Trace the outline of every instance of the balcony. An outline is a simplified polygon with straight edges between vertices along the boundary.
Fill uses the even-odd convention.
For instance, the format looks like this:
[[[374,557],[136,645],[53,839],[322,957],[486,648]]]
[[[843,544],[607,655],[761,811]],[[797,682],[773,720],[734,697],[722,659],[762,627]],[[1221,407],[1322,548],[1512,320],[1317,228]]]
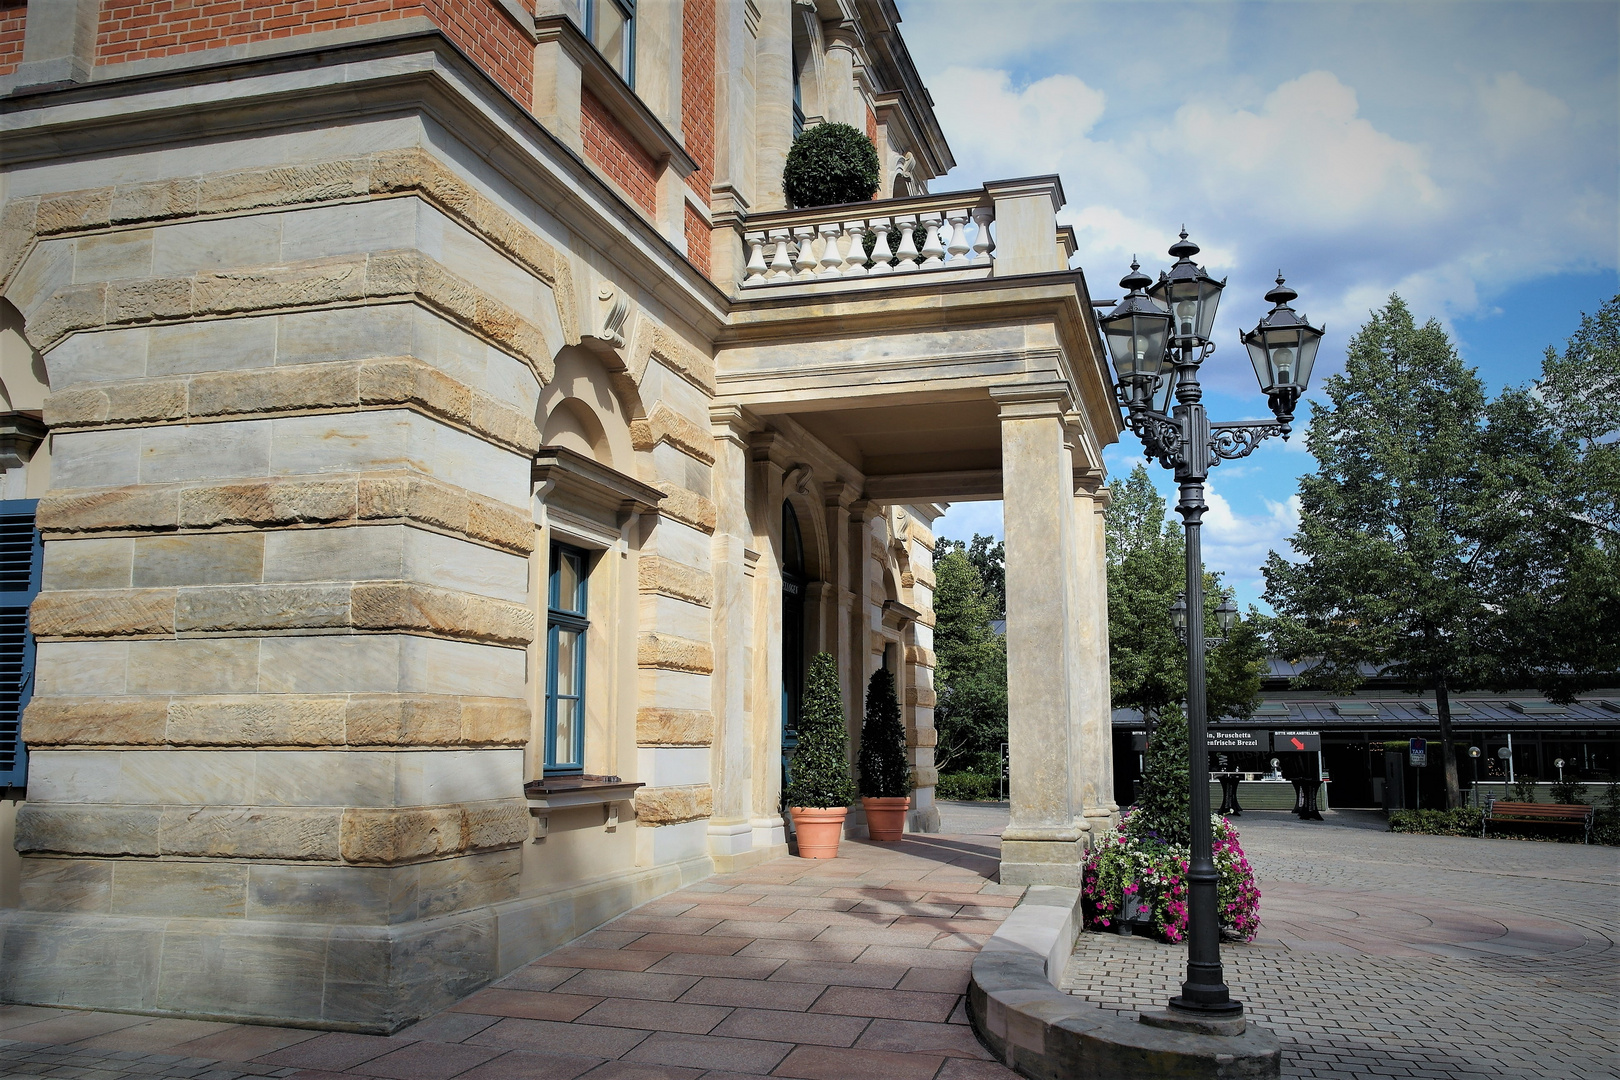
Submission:
[[[941,283],[1066,269],[1075,246],[1072,229],[1056,227],[1055,214],[1064,200],[1056,177],[989,182],[980,189],[749,215],[743,234],[746,256],[739,286],[747,298],[878,288],[928,281]]]

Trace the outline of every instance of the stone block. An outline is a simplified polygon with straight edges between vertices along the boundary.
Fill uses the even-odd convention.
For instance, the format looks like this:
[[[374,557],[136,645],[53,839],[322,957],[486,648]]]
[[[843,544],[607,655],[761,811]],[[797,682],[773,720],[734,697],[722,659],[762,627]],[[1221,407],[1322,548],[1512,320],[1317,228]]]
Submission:
[[[178,494],[178,520],[186,528],[204,528],[231,525],[268,526],[345,520],[354,518],[356,510],[356,487],[353,479],[307,480],[280,480],[189,488]]]
[[[153,275],[153,242],[152,229],[142,229],[79,237],[74,243],[73,276],[76,283],[99,282],[125,278],[145,278]]]
[[[162,277],[223,268],[257,267],[280,262],[281,221],[278,215],[229,217],[170,224],[151,230],[151,272]]]
[[[190,380],[188,404],[189,415],[202,417],[358,406],[360,398],[358,379],[361,366],[354,363],[331,363],[199,375]]]
[[[258,690],[258,656],[260,644],[256,639],[197,639],[132,641],[128,643],[129,668],[127,676],[127,692],[135,694],[174,694],[178,695],[251,693]]]
[[[133,540],[126,538],[54,540],[45,547],[42,583],[43,590],[106,589],[130,588],[132,584]]]
[[[282,694],[318,694],[360,692],[394,692],[401,688],[401,638],[394,635],[336,635],[309,637],[270,637],[259,643],[258,692]]]
[[[36,648],[35,677],[35,694],[48,697],[99,696],[118,695],[128,692],[127,674],[129,642],[96,642],[92,641],[52,642],[39,642]]]
[[[642,592],[652,592],[706,607],[712,604],[713,578],[711,574],[656,555],[643,555],[637,562],[638,586]]]
[[[138,588],[253,583],[262,579],[266,536],[255,533],[211,534],[144,537],[136,541],[120,541],[133,546],[132,584]]]
[[[635,798],[635,814],[639,824],[649,826],[671,825],[709,817],[713,812],[713,792],[709,784],[677,787],[638,789]]]
[[[143,429],[140,433],[140,483],[150,483],[262,477],[270,471],[272,426],[275,421],[249,420]]]
[[[189,322],[151,328],[148,346],[146,373],[155,376],[246,369],[267,368],[275,362],[277,350],[277,320],[271,317]]]
[[[533,611],[526,606],[475,595],[410,583],[362,583],[352,586],[352,620],[355,628],[373,630],[402,630],[514,645],[525,645],[534,641],[535,619]]]
[[[48,806],[31,802],[19,807],[16,824],[16,848],[21,853],[120,856],[155,856],[160,854],[161,812],[159,808],[110,805]]]
[[[120,860],[25,858],[20,860],[19,903],[22,910],[48,912],[99,913],[108,911],[111,903],[113,873]]]
[[[395,868],[258,863],[246,866],[248,876],[246,918],[258,920],[349,925],[354,923],[383,925],[413,916],[416,906],[418,868],[414,867]]]
[[[450,696],[383,694],[357,694],[349,697],[344,713],[346,739],[350,745],[448,745],[459,739],[461,727],[461,710],[458,698]]]
[[[187,318],[193,313],[194,282],[191,277],[177,276],[112,281],[106,285],[106,319],[108,323],[129,323],[153,320],[175,320]]]
[[[365,362],[359,369],[359,396],[364,404],[393,404],[414,403],[431,412],[465,423],[471,419],[471,391],[464,385],[439,370],[413,358],[392,358]]]
[[[276,338],[276,362],[283,366],[366,359],[374,357],[411,355],[415,353],[412,328],[416,310],[411,305],[392,304],[287,313],[274,318],[280,325]]]
[[[447,856],[465,849],[464,831],[465,815],[461,807],[414,807],[410,808],[349,808],[342,812],[342,857],[345,862],[357,864],[387,865]]]
[[[667,481],[660,480],[653,483],[665,494],[659,505],[659,513],[712,536],[716,528],[717,510],[713,501],[692,491],[677,486]]]
[[[137,327],[80,333],[58,343],[44,358],[52,390],[60,390],[79,384],[139,378],[146,373],[147,349],[150,327]]]
[[[215,633],[236,631],[339,628],[351,626],[350,585],[305,585],[299,586],[249,585],[245,586],[216,586],[179,589],[175,612],[175,628],[183,633]]]
[[[120,753],[109,750],[64,752],[58,749],[38,748],[31,762],[30,797],[42,805],[57,804],[123,802],[122,794]]]
[[[6,999],[96,1009],[141,1011],[155,1009],[163,934],[163,921],[85,915],[8,912],[0,961],[0,991]]]
[[[361,299],[366,293],[366,264],[363,258],[342,257],[333,259],[312,260],[294,264],[247,269],[206,271],[196,275],[194,308],[197,314],[225,314],[330,304]],[[109,313],[114,310],[114,297],[109,295]]]
[[[712,744],[715,726],[713,715],[709,710],[696,710],[644,707],[636,711],[636,741],[639,746],[707,746]]]
[[[476,697],[462,697],[461,702],[461,740],[465,745],[520,746],[529,742],[533,714],[526,700],[512,698]]]
[[[170,917],[241,918],[245,914],[248,867],[243,863],[122,860],[113,869],[110,911],[116,914]]]
[[[46,535],[135,529],[173,529],[178,525],[181,494],[178,490],[137,487],[122,487],[88,492],[51,492],[41,499],[36,514],[36,524]]]
[[[530,814],[525,801],[510,800],[469,804],[465,807],[464,846],[469,852],[512,847],[528,841],[530,832]]]
[[[204,807],[172,807],[161,810],[161,845],[163,854],[207,858],[254,858],[296,861],[334,861],[340,857],[339,833],[341,813],[335,809],[236,807]]]
[[[38,205],[35,229],[41,236],[109,225],[113,188],[97,188],[51,195],[42,197]]]
[[[529,559],[426,530],[397,528],[403,544],[403,569],[396,577],[484,595],[528,605]],[[354,575],[355,579],[380,577],[384,575],[367,573]]]
[[[168,709],[168,698],[74,698],[35,696],[24,711],[22,731],[25,744],[35,747],[90,745],[155,745],[164,743]]]
[[[254,754],[251,791],[246,797],[235,801],[261,806],[390,807],[401,801],[396,784],[397,755],[391,752],[306,748],[291,750],[261,750]]]
[[[632,421],[630,426],[633,445],[639,451],[651,451],[661,443],[666,443],[704,464],[714,464],[713,437],[709,431],[676,412],[660,402],[646,419]]]
[[[133,804],[182,804],[212,806],[252,804],[255,784],[253,752],[240,750],[189,750],[146,749],[120,753],[122,767],[115,793],[118,802]],[[82,756],[84,751],[76,751],[73,756]]]
[[[639,667],[689,672],[699,674],[710,674],[713,670],[713,647],[708,643],[656,633],[644,633],[638,636],[637,662]]]
[[[397,800],[400,804],[421,805],[472,805],[499,797],[517,798],[521,796],[524,772],[522,751],[515,749],[458,749],[425,750],[394,754],[397,765]]]
[[[30,628],[37,638],[91,637],[98,638],[148,637],[173,635],[176,625],[175,591],[171,589],[127,589],[41,592],[30,607]]]
[[[412,199],[384,199],[358,203],[295,210],[281,215],[281,259],[291,261],[400,248],[412,244],[416,237],[416,204]]]
[[[341,696],[320,697],[271,694],[254,694],[235,696],[183,697],[167,702],[167,740],[175,745],[269,746],[322,746],[343,744],[345,737],[345,698]]]
[[[62,431],[52,436],[51,482],[54,490],[126,486],[138,482],[141,459],[141,430]]]
[[[113,223],[159,220],[196,214],[200,185],[198,179],[189,177],[120,185],[116,187],[111,198],[110,218]]]
[[[167,1011],[194,1011],[198,1002],[208,1002],[212,1014],[244,1018],[309,1017],[320,1016],[328,929],[323,926],[298,927],[288,924],[244,923],[238,926],[200,920],[196,923],[174,921],[164,934],[161,981],[158,986],[157,1007]]]
[[[522,649],[428,637],[413,636],[400,639],[399,689],[414,692],[520,697],[526,692],[526,651]]]
[[[60,339],[75,332],[100,328],[108,322],[108,285],[97,284],[59,288],[34,310],[27,324],[27,339],[35,349],[43,352]]]
[[[478,851],[454,858],[423,863],[416,869],[418,885],[418,905],[411,915],[420,919],[436,918],[454,912],[508,902],[518,897],[522,856],[521,850],[508,846],[501,850]],[[524,836],[519,838],[518,844],[527,838],[527,810],[521,806]]]

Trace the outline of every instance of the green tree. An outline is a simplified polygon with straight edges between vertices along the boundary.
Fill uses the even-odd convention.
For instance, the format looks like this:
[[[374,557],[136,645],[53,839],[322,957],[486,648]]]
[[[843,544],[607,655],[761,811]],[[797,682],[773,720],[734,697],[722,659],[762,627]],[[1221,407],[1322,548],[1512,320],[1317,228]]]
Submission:
[[[1005,619],[1005,544],[991,536],[975,534],[970,542],[959,541],[941,538],[936,549],[936,557],[942,557],[952,551],[962,551],[979,574],[991,620]]]
[[[963,545],[943,541],[939,548],[946,553],[935,561],[936,588],[934,595],[937,705],[934,713],[940,740],[935,759],[940,769],[968,767],[984,773],[999,769],[999,748],[1007,732],[1007,682],[1005,641],[991,630],[992,608],[982,576]]]
[[[829,653],[820,653],[813,659],[807,677],[798,730],[799,742],[791,760],[791,778],[783,795],[789,807],[824,808],[847,806],[855,799],[856,788],[850,773],[848,757],[848,732],[836,661]]]
[[[1310,661],[1300,681],[1347,693],[1374,671],[1435,692],[1449,807],[1462,805],[1449,702],[1451,691],[1532,683],[1565,697],[1592,675],[1571,669],[1562,652],[1575,645],[1549,621],[1562,599],[1565,619],[1593,604],[1583,587],[1550,596],[1569,576],[1590,528],[1563,510],[1580,484],[1577,442],[1559,432],[1534,394],[1511,390],[1490,402],[1475,371],[1465,366],[1436,321],[1419,326],[1396,295],[1349,342],[1345,372],[1326,381],[1327,404],[1314,409],[1306,441],[1319,469],[1301,480],[1302,523],[1291,544],[1304,561],[1290,562],[1273,552],[1265,568],[1268,600],[1279,615],[1272,639],[1290,660]]]
[[[860,794],[866,797],[897,798],[910,794],[912,786],[910,767],[906,759],[906,739],[893,673],[887,668],[879,668],[870,679],[866,697],[860,749],[858,756]]]
[[[1138,464],[1122,484],[1112,485],[1113,499],[1106,516],[1111,686],[1113,707],[1138,709],[1150,723],[1186,698],[1186,646],[1174,631],[1169,609],[1185,586],[1185,547],[1182,526],[1166,518],[1165,501],[1157,492],[1145,467]],[[1206,702],[1209,718],[1250,716],[1256,704],[1264,664],[1262,618],[1253,608],[1246,618],[1240,618],[1222,645],[1208,652],[1206,671]],[[1217,575],[1204,573],[1205,635],[1221,637],[1215,613],[1223,598]]]

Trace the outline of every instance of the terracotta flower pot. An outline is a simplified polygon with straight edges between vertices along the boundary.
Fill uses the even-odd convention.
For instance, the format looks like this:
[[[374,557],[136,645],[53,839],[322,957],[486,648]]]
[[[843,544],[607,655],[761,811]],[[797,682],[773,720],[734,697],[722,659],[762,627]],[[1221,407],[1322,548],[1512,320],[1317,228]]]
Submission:
[[[789,807],[798,843],[798,856],[802,858],[821,859],[831,859],[836,858],[846,816],[848,812],[848,807],[822,808]]]
[[[903,839],[905,817],[910,805],[910,796],[895,797],[862,797],[870,840],[881,842],[894,842]]]

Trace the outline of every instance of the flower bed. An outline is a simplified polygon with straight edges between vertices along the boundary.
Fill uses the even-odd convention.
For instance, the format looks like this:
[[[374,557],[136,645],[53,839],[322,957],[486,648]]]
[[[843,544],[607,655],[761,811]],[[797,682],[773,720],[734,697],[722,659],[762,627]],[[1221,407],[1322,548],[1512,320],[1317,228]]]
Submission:
[[[1191,850],[1186,846],[1168,843],[1146,828],[1133,828],[1131,811],[1126,812],[1115,832],[1104,838],[1085,864],[1082,886],[1086,927],[1096,929],[1111,927],[1126,896],[1134,897],[1150,912],[1154,931],[1163,941],[1176,942],[1183,940],[1187,927],[1187,872]],[[1212,852],[1218,875],[1217,909],[1223,934],[1245,941],[1252,940],[1258,928],[1260,894],[1234,828],[1223,818],[1212,814]]]

